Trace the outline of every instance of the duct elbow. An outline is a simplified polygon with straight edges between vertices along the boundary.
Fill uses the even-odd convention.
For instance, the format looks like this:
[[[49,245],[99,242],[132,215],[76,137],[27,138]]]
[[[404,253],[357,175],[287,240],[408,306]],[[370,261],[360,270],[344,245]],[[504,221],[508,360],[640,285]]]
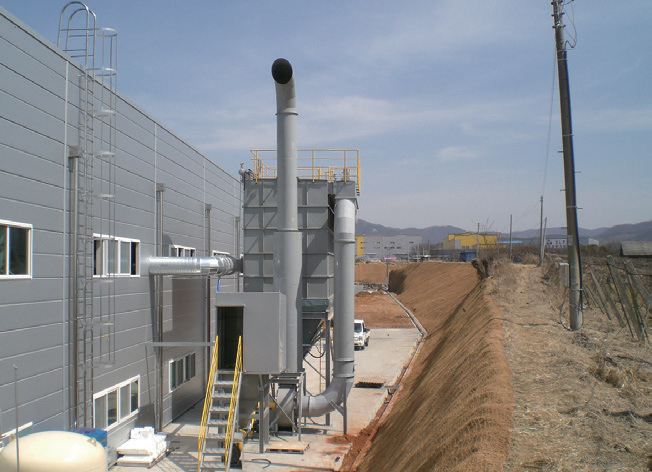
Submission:
[[[272,66],[272,75],[276,85],[277,114],[287,114],[296,115],[296,96],[293,69],[288,60],[280,58],[275,60]]]
[[[291,64],[285,58],[280,58],[275,60],[272,66],[272,75],[275,81],[279,84],[283,85],[288,84],[293,77],[293,70]]]
[[[345,401],[353,385],[353,374],[349,376],[343,377],[334,377],[330,385],[321,393],[314,396],[306,396],[302,397],[302,403],[301,407],[303,416],[308,417],[319,417],[334,411],[340,405]]]

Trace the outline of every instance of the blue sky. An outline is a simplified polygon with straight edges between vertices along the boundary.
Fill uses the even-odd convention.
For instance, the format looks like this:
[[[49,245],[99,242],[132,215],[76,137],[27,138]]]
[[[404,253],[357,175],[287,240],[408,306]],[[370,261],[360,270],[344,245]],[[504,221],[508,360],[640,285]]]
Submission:
[[[242,161],[249,167],[250,149],[276,147],[275,94],[269,67],[277,57],[286,57],[294,66],[299,110],[298,145],[303,148],[359,148],[362,179],[359,218],[393,227],[444,225],[507,232],[511,213],[516,231],[539,227],[539,198],[543,194],[548,227],[565,225],[558,88],[556,83],[554,38],[550,0],[305,1],[239,1],[89,0],[85,3],[97,14],[98,24],[118,31],[118,90],[228,171],[236,174]],[[567,9],[567,40],[576,39],[576,47],[568,53],[572,103],[579,225],[592,228],[652,220],[652,1],[575,0]],[[54,44],[63,2],[47,0],[5,0],[1,5]]]

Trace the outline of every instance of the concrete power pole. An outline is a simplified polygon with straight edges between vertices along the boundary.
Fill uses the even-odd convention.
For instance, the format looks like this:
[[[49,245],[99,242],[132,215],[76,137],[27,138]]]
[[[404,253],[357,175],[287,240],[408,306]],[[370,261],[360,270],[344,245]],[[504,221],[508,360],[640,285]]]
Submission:
[[[569,273],[569,292],[570,326],[571,330],[580,330],[580,313],[582,301],[581,290],[582,290],[580,253],[578,231],[573,144],[569,81],[568,75],[566,43],[564,36],[563,14],[562,10],[563,0],[552,0],[557,59],[560,99],[561,122],[564,165],[565,193],[567,228],[567,238]]]
[[[540,257],[538,266],[541,267],[543,264],[543,256],[544,258],[543,250],[544,242],[545,242],[543,230],[543,195],[540,198],[540,223],[539,246],[539,255]]]
[[[477,229],[477,234],[476,253],[476,257],[479,257],[480,238],[480,225],[478,222]]]
[[[512,214],[510,214],[510,224],[509,229],[510,227],[509,244],[509,259],[512,260]]]

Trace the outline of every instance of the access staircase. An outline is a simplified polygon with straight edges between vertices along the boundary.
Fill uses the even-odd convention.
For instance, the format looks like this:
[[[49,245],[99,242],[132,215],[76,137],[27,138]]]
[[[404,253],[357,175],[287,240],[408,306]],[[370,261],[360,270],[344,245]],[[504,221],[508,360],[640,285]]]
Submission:
[[[209,381],[200,431],[198,449],[198,472],[213,471],[228,471],[231,466],[233,455],[234,443],[243,443],[243,434],[237,431],[240,389],[242,373],[241,348],[241,343],[238,349],[238,353],[235,370],[220,370],[216,368],[218,355],[214,354]],[[217,353],[217,341],[216,339],[215,353]],[[240,459],[238,454],[236,462]]]

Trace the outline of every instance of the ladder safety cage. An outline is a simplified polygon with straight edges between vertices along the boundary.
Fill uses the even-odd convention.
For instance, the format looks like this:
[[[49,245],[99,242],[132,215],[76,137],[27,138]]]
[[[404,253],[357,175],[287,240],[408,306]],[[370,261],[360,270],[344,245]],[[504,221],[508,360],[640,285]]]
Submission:
[[[71,293],[74,298],[72,319],[75,325],[72,342],[75,346],[72,363],[75,369],[73,396],[74,423],[86,427],[93,427],[93,388],[95,367],[113,367],[115,355],[115,287],[113,283],[117,270],[110,270],[111,264],[100,264],[98,260],[116,260],[118,253],[115,239],[115,161],[117,85],[117,32],[109,28],[96,28],[96,14],[82,2],[72,1],[61,10],[58,35],[58,47],[79,63],[78,88],[78,144],[69,147],[72,161],[74,196],[71,210],[73,222],[71,230],[72,254]]]

